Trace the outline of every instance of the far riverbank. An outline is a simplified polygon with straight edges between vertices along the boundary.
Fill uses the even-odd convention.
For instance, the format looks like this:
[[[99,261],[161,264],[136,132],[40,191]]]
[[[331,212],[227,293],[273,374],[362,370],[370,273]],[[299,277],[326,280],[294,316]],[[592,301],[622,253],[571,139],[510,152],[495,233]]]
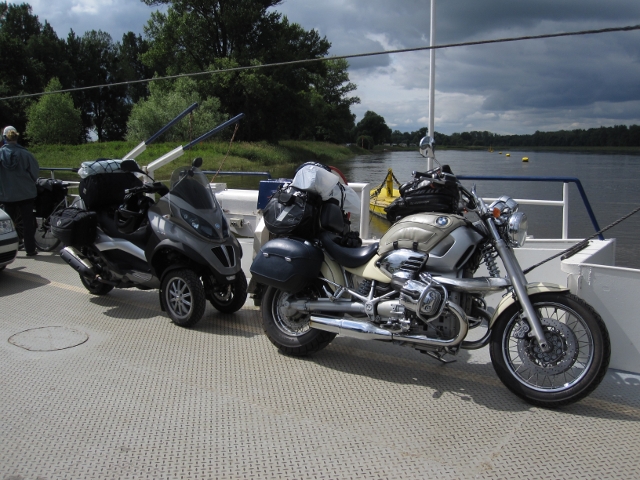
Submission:
[[[609,154],[640,155],[640,147],[599,147],[577,146],[566,147],[558,146],[541,146],[537,147],[521,146],[499,146],[492,146],[493,153],[525,152],[559,152],[557,153],[569,152],[589,154],[591,153],[598,154]],[[373,148],[372,152],[377,153],[388,151],[404,152],[417,151],[418,146],[409,146],[405,147],[399,146],[390,146],[378,145]],[[486,151],[488,151],[490,147],[482,146],[470,146],[466,147],[460,146],[442,146],[436,144],[436,150]]]
[[[204,142],[187,151],[181,158],[162,168],[157,173],[157,178],[168,177],[176,166],[188,163],[195,157],[203,157],[203,170],[217,170],[222,166],[222,170],[239,171],[260,171],[267,170],[277,177],[280,170],[287,171],[306,161],[316,161],[329,164],[338,163],[369,152],[354,145],[347,146],[323,142],[305,141],[281,141],[276,145],[260,142],[234,142],[229,150],[229,142]],[[30,149],[42,168],[78,168],[82,162],[103,158],[121,159],[138,144],[131,142],[115,142],[91,143],[79,145],[49,145],[35,146]],[[146,165],[177,147],[176,144],[160,143],[151,145],[135,159],[142,165]],[[65,175],[55,174],[59,178],[74,179],[75,174]]]

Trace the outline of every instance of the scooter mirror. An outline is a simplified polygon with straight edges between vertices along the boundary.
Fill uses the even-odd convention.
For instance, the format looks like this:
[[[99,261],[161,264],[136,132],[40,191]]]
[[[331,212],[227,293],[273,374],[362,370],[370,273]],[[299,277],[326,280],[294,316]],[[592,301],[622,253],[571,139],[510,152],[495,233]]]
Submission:
[[[136,161],[131,159],[126,159],[128,160],[123,160],[120,164],[120,169],[126,172],[140,173],[144,173],[139,167]]]
[[[201,157],[197,157],[193,160],[192,165],[192,166],[196,168],[200,168],[202,166],[203,160]]]

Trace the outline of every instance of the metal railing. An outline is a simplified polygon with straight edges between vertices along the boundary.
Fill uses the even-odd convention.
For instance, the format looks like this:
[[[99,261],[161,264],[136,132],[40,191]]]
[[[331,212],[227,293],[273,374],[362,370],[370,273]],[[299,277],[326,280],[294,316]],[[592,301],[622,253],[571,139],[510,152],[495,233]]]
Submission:
[[[458,180],[512,181],[544,182],[563,183],[562,200],[515,199],[519,204],[523,204],[562,207],[563,211],[562,224],[562,239],[568,239],[569,227],[569,184],[575,184],[585,207],[591,222],[596,232],[600,230],[600,228],[580,180],[575,177],[551,177],[529,176],[495,176],[457,175]],[[361,200],[360,221],[360,234],[363,239],[367,238],[369,233],[369,183],[351,183],[349,184],[358,194]],[[232,175],[237,176],[262,176],[272,180],[271,173],[267,171],[253,172],[216,171],[206,170],[202,172],[208,175],[218,174],[220,176]],[[51,172],[51,178],[55,178],[55,171],[77,172],[78,168],[40,168]],[[72,187],[77,187],[79,182],[69,182]],[[604,236],[599,233],[599,239],[604,241]],[[496,198],[484,198],[488,201],[492,201]]]
[[[514,199],[520,204],[542,205],[549,206],[560,206],[563,208],[562,231],[562,239],[568,239],[569,219],[569,184],[574,183],[578,189],[580,195],[589,217],[596,232],[600,230],[599,226],[582,185],[579,179],[574,177],[550,177],[528,176],[486,176],[464,175],[457,175],[458,180],[479,180],[512,181],[548,182],[563,183],[563,192],[561,201],[548,200]],[[599,239],[604,241],[604,236],[599,233]],[[487,198],[486,200],[495,200]]]
[[[59,171],[62,172],[66,172],[77,173],[79,169],[77,168],[69,168],[71,167],[66,168],[58,167],[54,168],[50,167],[39,167],[40,170],[50,171],[50,178],[55,180],[55,172]],[[79,181],[67,181],[69,188],[79,188]]]
[[[272,179],[270,172],[266,171],[253,172],[235,171],[220,171],[220,172],[208,170],[204,170],[203,173],[209,175],[213,175],[217,174],[219,176],[225,175],[244,176],[265,176],[269,179]]]

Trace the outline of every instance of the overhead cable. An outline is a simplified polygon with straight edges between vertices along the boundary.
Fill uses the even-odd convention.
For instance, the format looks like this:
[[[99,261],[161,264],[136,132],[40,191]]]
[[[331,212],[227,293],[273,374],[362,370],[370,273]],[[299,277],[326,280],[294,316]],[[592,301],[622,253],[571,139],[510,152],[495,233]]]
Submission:
[[[101,88],[105,88],[181,78],[260,69],[274,67],[297,65],[317,62],[375,56],[460,47],[541,39],[576,36],[640,30],[640,25],[632,25],[634,26],[617,27],[601,29],[525,36],[454,43],[392,50],[316,58],[248,66],[181,74],[137,80],[118,82],[113,83],[43,92],[5,97],[0,97],[0,100],[8,100],[79,91]]]

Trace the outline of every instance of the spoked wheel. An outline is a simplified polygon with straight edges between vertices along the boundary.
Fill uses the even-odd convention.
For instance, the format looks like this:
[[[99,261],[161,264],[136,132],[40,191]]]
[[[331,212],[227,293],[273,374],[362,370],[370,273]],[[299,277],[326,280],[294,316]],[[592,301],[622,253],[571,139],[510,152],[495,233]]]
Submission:
[[[205,293],[204,288],[198,276],[191,270],[185,269],[170,271],[162,281],[161,292],[161,298],[164,308],[167,312],[174,323],[183,327],[190,327],[196,324],[201,318],[204,313],[206,304]]]
[[[47,218],[36,217],[37,227],[36,226],[35,239],[36,246],[40,251],[49,252],[54,250],[61,244],[60,240],[53,236],[49,223]]]
[[[590,394],[604,378],[609,362],[611,350],[608,332],[602,318],[585,302],[572,294],[542,293],[529,297],[542,323],[548,343],[551,347],[550,351],[543,353],[534,338],[523,333],[520,305],[515,304],[509,308],[496,320],[493,330],[490,351],[494,369],[505,385],[514,393],[532,404],[543,407],[557,407],[576,402]]]
[[[103,283],[97,280],[92,280],[82,275],[80,275],[81,282],[89,292],[95,295],[105,295],[111,291],[115,287],[109,284]]]
[[[263,297],[261,308],[263,328],[270,341],[284,353],[297,356],[306,356],[321,350],[325,347],[335,338],[336,334],[310,328],[309,324],[310,314],[293,309],[287,306],[289,301],[295,300],[296,296],[270,286]]]
[[[233,313],[241,309],[245,302],[247,297],[247,281],[244,273],[241,269],[236,275],[236,279],[231,283],[221,288],[214,287],[210,300],[211,305],[219,311],[223,313]]]

